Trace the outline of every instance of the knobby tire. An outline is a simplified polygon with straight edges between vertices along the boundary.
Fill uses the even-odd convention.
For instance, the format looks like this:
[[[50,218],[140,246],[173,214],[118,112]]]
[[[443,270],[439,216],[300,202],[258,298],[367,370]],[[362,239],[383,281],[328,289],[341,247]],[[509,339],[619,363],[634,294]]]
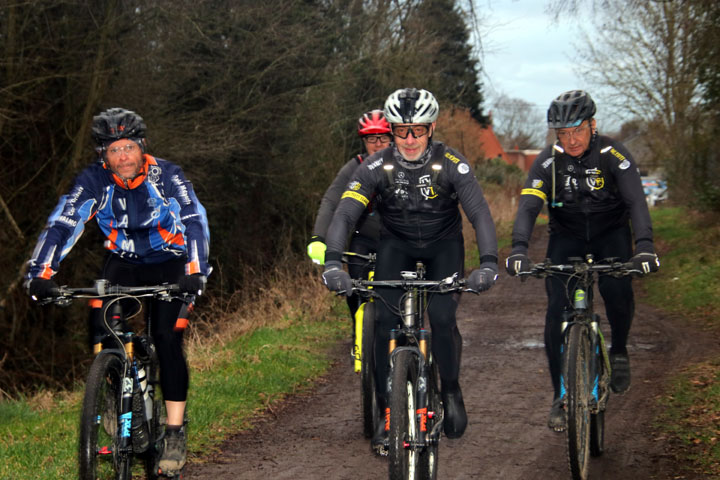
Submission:
[[[377,405],[374,371],[374,339],[375,317],[375,304],[371,302],[366,302],[363,308],[363,317],[361,347],[361,405],[363,421],[363,430],[366,438],[372,438],[375,430],[375,426],[380,417]]]
[[[565,361],[567,400],[567,433],[569,465],[573,480],[586,480],[588,475],[590,450],[590,418],[589,403],[592,396],[592,389],[590,375],[590,358],[591,352],[589,339],[584,325],[576,324],[570,324],[569,328]]]
[[[439,387],[439,375],[437,363],[432,362],[428,383],[428,412],[434,412],[434,419],[427,419],[427,432],[430,433],[435,425],[440,420],[442,409],[442,402]],[[439,439],[440,433],[438,432],[438,439],[431,439],[431,443],[420,452],[419,464],[418,466],[419,472],[418,478],[424,480],[434,480],[437,478],[438,466],[438,455]]]
[[[79,461],[79,479],[84,480],[127,479],[131,478],[131,455],[119,455],[117,448],[119,438],[118,409],[121,398],[121,385],[124,367],[123,362],[118,356],[111,354],[101,354],[96,357],[92,364],[88,375],[83,402],[80,430]]]
[[[594,414],[591,414],[590,427],[590,452],[591,456],[596,457],[601,456],[604,451],[604,409]],[[592,373],[592,378],[597,378],[599,382],[606,374],[603,353],[598,349],[595,354],[596,356],[594,364],[596,372]]]
[[[396,355],[391,373],[389,450],[388,463],[390,480],[409,480],[415,478],[416,468],[418,458],[414,448],[405,448],[405,442],[411,443],[417,441],[418,430],[415,418],[415,397],[417,377],[417,365],[415,357],[410,351],[405,350],[400,352]]]

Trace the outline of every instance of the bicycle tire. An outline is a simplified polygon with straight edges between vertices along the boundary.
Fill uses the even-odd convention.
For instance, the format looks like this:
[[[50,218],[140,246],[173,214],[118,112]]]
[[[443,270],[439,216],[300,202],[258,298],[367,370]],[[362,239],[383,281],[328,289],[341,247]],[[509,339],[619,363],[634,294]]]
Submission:
[[[159,451],[158,442],[163,432],[163,420],[166,416],[164,403],[162,399],[159,395],[159,383],[153,380],[156,376],[159,366],[155,357],[154,361],[146,366],[148,370],[148,382],[153,381],[154,396],[152,404],[153,414],[152,418],[149,422],[149,431],[151,442],[150,448],[144,455],[145,471],[147,480],[156,480],[162,477],[158,473],[158,461]]]
[[[604,451],[604,411],[600,411],[595,414],[591,414],[590,433],[590,454],[594,457],[598,457],[602,455]]]
[[[417,440],[418,430],[416,420],[416,411],[415,400],[417,376],[417,365],[415,357],[409,350],[403,350],[396,355],[391,374],[389,447],[388,458],[389,480],[403,480],[414,479],[418,458],[417,452],[412,446]]]
[[[598,457],[602,455],[604,451],[604,410],[605,406],[603,405],[601,410],[596,413],[591,413],[590,422],[590,454],[594,457]],[[605,373],[604,359],[602,352],[597,351],[595,355],[595,367],[594,378],[597,378],[599,384]],[[598,390],[603,387],[598,386]]]
[[[114,479],[122,480],[131,478],[131,455],[118,452],[117,448],[119,437],[118,419],[119,415],[118,409],[121,399],[121,386],[124,368],[124,363],[118,356],[111,354],[101,354],[96,357],[89,370],[83,401],[80,429],[79,460],[79,476],[81,480]]]
[[[363,431],[366,438],[370,438],[374,435],[375,427],[380,417],[377,405],[376,391],[374,371],[375,367],[374,358],[375,304],[371,302],[366,302],[362,308],[363,316],[361,347],[361,406],[363,421]]]
[[[592,395],[592,388],[590,384],[590,344],[586,327],[579,324],[570,324],[567,336],[567,345],[565,367],[566,374],[567,414],[567,447],[570,471],[574,480],[586,480],[588,475],[590,451],[590,417],[589,402]]]
[[[430,374],[428,380],[428,412],[434,412],[433,418],[428,418],[427,423],[427,432],[429,434],[440,419],[440,412],[442,412],[442,401],[439,389],[439,373],[437,363],[431,361]],[[438,431],[437,439],[428,437],[429,444],[420,452],[418,478],[422,480],[434,480],[437,478],[438,466],[438,452],[440,432]]]

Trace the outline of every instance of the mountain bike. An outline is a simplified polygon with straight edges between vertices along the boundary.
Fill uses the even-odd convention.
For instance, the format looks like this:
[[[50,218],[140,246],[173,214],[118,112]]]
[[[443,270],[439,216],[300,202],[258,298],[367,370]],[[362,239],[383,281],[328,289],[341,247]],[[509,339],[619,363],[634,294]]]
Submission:
[[[389,287],[405,289],[398,306],[388,306],[400,318],[398,328],[391,331],[389,348],[390,356],[389,392],[390,422],[388,453],[390,479],[433,479],[437,478],[438,458],[438,448],[444,417],[438,368],[431,352],[431,332],[424,328],[426,310],[433,294],[460,291],[472,291],[464,288],[464,281],[455,275],[439,281],[424,280],[425,268],[422,262],[417,262],[415,271],[402,271],[400,280],[365,281],[353,280],[354,291],[385,301],[372,287]]]
[[[354,318],[354,338],[352,354],[355,373],[359,374],[361,379],[361,412],[363,424],[363,433],[366,438],[372,438],[375,427],[381,416],[377,406],[374,372],[374,338],[375,306],[371,296],[363,296],[363,300],[356,312]],[[376,256],[373,252],[367,255],[344,251],[342,261],[348,264],[353,263],[370,267],[368,279],[372,281]]]
[[[135,316],[141,311],[141,299],[151,297],[165,301],[180,299],[184,302],[179,318],[185,320],[195,297],[178,293],[178,285],[167,285],[132,287],[114,286],[105,280],[97,280],[91,288],[59,288],[55,296],[42,302],[66,306],[78,298],[102,299],[105,332],[90,368],[86,383],[80,423],[79,462],[79,479],[84,480],[111,479],[124,480],[132,478],[132,466],[135,459],[142,460],[147,479],[170,478],[181,478],[182,473],[167,478],[157,467],[166,416],[163,401],[155,396],[159,380],[159,364],[153,340],[149,335],[135,333],[127,323],[132,316],[122,310],[128,308],[127,302],[136,305]],[[146,328],[150,333],[151,317]]]
[[[562,348],[561,398],[567,417],[567,447],[569,466],[573,480],[585,480],[589,475],[589,456],[600,456],[604,449],[604,414],[610,394],[610,381],[611,371],[608,352],[602,332],[599,327],[600,316],[593,311],[593,287],[599,274],[617,277],[638,273],[631,263],[622,263],[609,258],[595,264],[592,254],[584,258],[570,257],[569,264],[553,264],[548,261],[533,265],[529,272],[521,272],[520,276],[551,277],[562,277],[568,297],[573,307],[564,313],[562,328],[563,339]]]

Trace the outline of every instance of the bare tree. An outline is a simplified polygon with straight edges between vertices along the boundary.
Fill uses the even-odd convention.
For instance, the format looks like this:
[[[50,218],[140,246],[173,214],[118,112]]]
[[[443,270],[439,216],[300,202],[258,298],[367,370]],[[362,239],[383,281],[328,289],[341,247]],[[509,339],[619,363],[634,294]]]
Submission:
[[[522,99],[510,97],[503,93],[492,102],[492,120],[495,133],[505,149],[530,149],[542,147],[545,139],[546,129],[542,114],[530,103]]]

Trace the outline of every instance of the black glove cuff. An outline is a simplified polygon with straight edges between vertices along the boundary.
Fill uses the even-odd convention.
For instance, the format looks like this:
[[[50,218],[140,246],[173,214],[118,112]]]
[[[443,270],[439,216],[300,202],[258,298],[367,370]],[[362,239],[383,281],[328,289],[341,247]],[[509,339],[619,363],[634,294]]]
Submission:
[[[332,252],[326,251],[325,256],[325,260],[326,264],[331,261],[342,262],[342,253],[340,252]]]

